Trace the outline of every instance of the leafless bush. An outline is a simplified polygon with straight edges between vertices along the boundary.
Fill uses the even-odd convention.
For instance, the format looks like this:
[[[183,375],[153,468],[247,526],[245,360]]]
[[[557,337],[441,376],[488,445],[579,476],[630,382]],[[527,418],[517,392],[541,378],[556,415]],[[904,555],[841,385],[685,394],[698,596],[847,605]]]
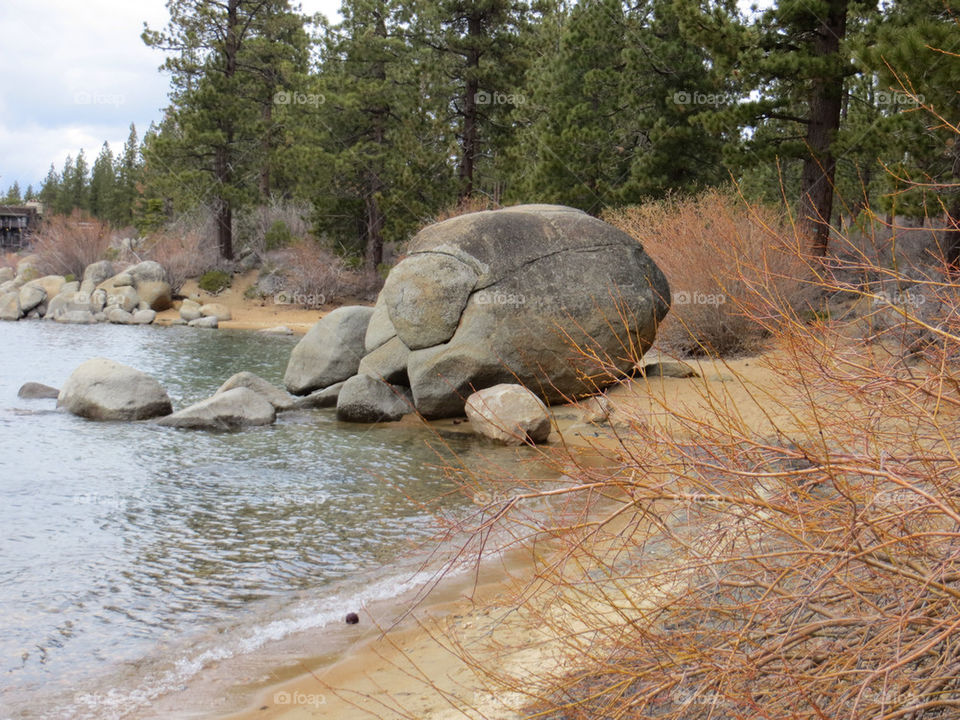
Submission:
[[[484,492],[483,509],[450,531],[472,533],[463,553],[489,554],[495,530],[505,534],[496,545],[532,544],[535,572],[515,601],[531,627],[549,639],[542,660],[517,669],[483,659],[455,639],[448,644],[477,672],[480,683],[516,700],[524,716],[564,720],[606,718],[696,720],[712,718],[875,719],[957,717],[960,700],[960,424],[960,286],[945,279],[922,281],[922,289],[937,307],[936,317],[922,317],[913,305],[836,280],[846,275],[878,274],[894,282],[916,283],[892,269],[833,257],[826,265],[798,250],[795,259],[807,281],[826,294],[843,291],[884,306],[929,338],[909,359],[891,337],[863,338],[859,318],[802,317],[782,287],[786,277],[769,273],[762,254],[737,265],[747,319],[769,334],[770,351],[747,366],[716,361],[716,374],[690,381],[685,401],[656,378],[637,381],[615,401],[617,421],[587,456],[572,448],[540,449],[540,458],[556,467],[560,479],[550,485],[528,481],[508,468],[491,469],[488,478],[461,471],[458,477],[471,493]]]
[[[154,260],[164,267],[169,282],[174,292],[178,292],[188,278],[198,277],[208,270],[217,267],[219,256],[218,248],[208,239],[195,230],[188,230],[184,232],[178,232],[174,230],[162,230],[149,237],[143,247],[143,259]]]
[[[79,210],[74,210],[70,216],[56,215],[45,220],[34,237],[32,250],[39,258],[39,271],[48,274],[71,275],[81,278],[87,265],[102,259],[110,246],[111,240],[111,233],[108,225]]]
[[[795,308],[804,307],[810,303],[810,286],[802,280],[805,265],[797,254],[794,236],[784,217],[772,209],[750,208],[731,194],[713,190],[694,198],[674,198],[607,212],[604,219],[637,239],[666,275],[672,290],[672,311],[658,332],[658,345],[673,353],[697,355],[708,354],[727,355],[757,350],[766,331],[753,321],[743,303],[752,296],[754,287],[761,283],[776,291]]]
[[[308,239],[310,232],[308,218],[312,208],[306,203],[286,200],[273,195],[267,204],[248,209],[240,214],[237,223],[237,233],[245,247],[251,248],[261,259],[269,252],[280,248],[273,244],[277,241],[273,238],[278,222],[284,228],[283,233],[292,241]]]

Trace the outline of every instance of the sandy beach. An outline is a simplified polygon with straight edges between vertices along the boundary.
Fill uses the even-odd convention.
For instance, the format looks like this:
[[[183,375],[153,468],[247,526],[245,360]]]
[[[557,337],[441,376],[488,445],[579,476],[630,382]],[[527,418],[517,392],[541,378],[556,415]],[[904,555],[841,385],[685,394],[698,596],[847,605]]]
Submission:
[[[506,560],[486,560],[479,573],[445,579],[416,607],[411,594],[361,610],[359,625],[341,624],[310,631],[274,647],[255,652],[252,657],[207,668],[190,688],[161,699],[146,717],[207,717],[240,720],[326,718],[415,718],[442,720],[467,717],[508,719],[522,716],[522,697],[488,685],[464,657],[516,676],[549,662],[555,638],[548,637],[518,610],[517,595],[535,576],[529,550],[514,550]],[[719,405],[732,408],[743,423],[761,434],[771,426],[769,395],[773,374],[760,357],[708,362],[685,361],[696,373],[691,377],[642,376],[607,391],[614,408],[609,425],[584,423],[582,410],[575,405],[552,407],[556,428],[549,444],[586,455],[616,446],[631,421],[670,422],[665,406],[706,421]],[[284,325],[298,333],[306,331],[324,312],[250,301],[242,293],[255,278],[246,275],[228,292],[209,299],[188,284],[184,294],[201,300],[222,302],[230,307],[235,317],[222,328],[261,329]],[[469,432],[469,426],[453,419],[430,423],[444,432]],[[423,422],[410,416],[401,423]],[[412,607],[399,623],[396,618]]]

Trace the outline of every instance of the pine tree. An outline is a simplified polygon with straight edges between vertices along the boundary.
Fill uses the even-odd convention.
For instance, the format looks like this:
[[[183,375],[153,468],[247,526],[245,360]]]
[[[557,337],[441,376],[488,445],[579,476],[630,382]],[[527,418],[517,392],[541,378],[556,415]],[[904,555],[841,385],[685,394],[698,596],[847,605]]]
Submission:
[[[174,133],[155,148],[158,153],[168,153],[163,163],[205,176],[205,189],[193,201],[200,202],[209,197],[217,228],[217,244],[221,257],[233,258],[233,210],[256,196],[256,180],[260,175],[256,162],[264,146],[264,124],[261,117],[264,88],[264,63],[267,53],[272,58],[285,56],[287,47],[279,50],[272,44],[285,45],[291,41],[286,29],[297,20],[287,0],[263,0],[254,4],[238,0],[198,0],[194,2],[167,0],[170,20],[164,33],[145,29],[142,40],[147,44],[173,53],[163,65],[172,75],[172,105],[161,131]]]
[[[102,147],[100,153],[95,161],[92,169],[89,190],[89,210],[92,215],[103,220],[112,220],[112,213],[114,209],[116,190],[116,181],[113,155],[108,143],[106,141]]]
[[[840,124],[846,78],[858,72],[846,37],[848,24],[870,13],[871,3],[852,0],[777,0],[775,5],[750,21],[743,23],[732,0],[678,0],[688,38],[710,49],[713,68],[719,77],[735,75],[742,81],[741,99],[718,109],[708,108],[699,116],[709,129],[735,139],[746,128],[751,136],[745,143],[737,140],[728,159],[741,168],[758,162],[772,164],[778,157],[801,159],[797,217],[811,240],[813,253],[821,255],[828,251],[829,225],[833,217],[836,156],[834,145]]]
[[[115,189],[108,213],[109,219],[119,226],[125,226],[132,223],[141,166],[140,149],[135,125],[131,123],[129,134],[122,151],[115,159],[114,171],[115,181]]]
[[[57,172],[52,162],[39,194],[39,201],[48,209],[55,210],[58,198],[60,194],[60,177]]]
[[[7,190],[4,202],[15,205],[22,202],[21,191],[18,183],[15,179],[12,184]]]

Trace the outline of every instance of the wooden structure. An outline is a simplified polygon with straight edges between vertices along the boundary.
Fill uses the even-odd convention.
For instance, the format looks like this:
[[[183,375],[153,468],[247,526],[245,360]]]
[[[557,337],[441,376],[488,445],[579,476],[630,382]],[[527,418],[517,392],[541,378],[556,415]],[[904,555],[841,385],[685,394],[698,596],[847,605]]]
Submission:
[[[31,202],[24,205],[8,206],[0,205],[0,249],[20,249],[29,244],[31,234],[36,231],[39,226],[42,216],[42,206],[38,203]]]

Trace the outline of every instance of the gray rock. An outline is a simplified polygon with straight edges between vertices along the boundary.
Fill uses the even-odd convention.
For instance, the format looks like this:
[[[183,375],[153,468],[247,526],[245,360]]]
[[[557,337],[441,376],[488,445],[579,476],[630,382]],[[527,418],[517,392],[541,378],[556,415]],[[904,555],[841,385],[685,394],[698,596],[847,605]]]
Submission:
[[[144,325],[153,323],[156,318],[157,313],[153,310],[148,308],[139,310],[132,315],[132,324]]]
[[[364,339],[368,323],[373,312],[371,307],[349,306],[336,309],[317,322],[295,347],[289,360],[284,379],[287,390],[296,395],[303,395],[347,379],[356,373],[364,353]]]
[[[492,387],[486,388],[470,395],[465,404],[465,411],[472,429],[479,434],[506,444],[540,443],[545,441],[549,435],[551,426],[548,410],[541,400],[533,393],[520,385],[512,384],[499,384]]]
[[[159,312],[169,309],[172,305],[172,290],[170,284],[164,281],[140,281],[136,283],[136,289],[142,304],[146,304],[147,308]]]
[[[106,307],[108,296],[107,290],[102,289],[96,289],[91,293],[89,295],[89,303],[91,311],[96,313],[101,311]]]
[[[413,404],[407,389],[385,383],[366,375],[355,375],[344,382],[337,399],[337,418],[343,421],[365,423],[387,422],[399,420],[406,414],[414,411]]]
[[[115,269],[111,261],[103,260],[91,264],[86,267],[84,271],[80,290],[91,295],[98,286],[114,276]]]
[[[167,324],[171,326],[185,326],[188,324],[187,321],[179,317],[177,317],[168,321]]]
[[[111,279],[111,283],[114,288],[127,287],[133,287],[134,283],[133,276],[127,272],[123,272],[118,274]]]
[[[395,336],[362,358],[358,368],[358,373],[381,379],[391,384],[408,385],[409,381],[407,375],[407,362],[411,351],[398,336]]]
[[[158,420],[159,425],[184,429],[195,429],[225,431],[231,431],[251,426],[271,425],[276,419],[275,407],[261,395],[246,387],[235,387]]]
[[[228,321],[232,319],[232,314],[229,308],[220,303],[209,303],[201,306],[200,308],[200,312],[203,317],[215,317],[221,321]]]
[[[58,295],[68,294],[72,294],[76,293],[80,291],[80,281],[72,281],[70,282],[65,282],[61,287]]]
[[[258,332],[265,334],[282,335],[292,335],[293,331],[289,327],[285,326],[278,326],[274,327],[261,329]]]
[[[18,397],[24,399],[56,399],[59,395],[59,389],[40,383],[32,382],[28,382],[21,386],[18,392]]]
[[[165,390],[154,378],[140,371],[105,358],[94,358],[80,365],[70,376],[60,392],[57,405],[76,415],[96,420],[141,420],[169,414],[172,410],[171,402]]]
[[[584,399],[579,403],[581,411],[581,418],[583,422],[590,424],[600,424],[608,422],[613,409],[612,404],[606,396],[602,395],[598,395]]]
[[[58,314],[53,318],[56,322],[66,324],[94,324],[101,321],[95,315],[88,310],[67,310]]]
[[[425,251],[408,257],[391,271],[382,290],[391,323],[405,345],[414,350],[433,346],[448,341],[457,329],[461,314],[478,279],[477,271],[465,262],[445,254]]]
[[[212,316],[208,317],[203,317],[192,320],[187,323],[189,327],[208,329],[217,329],[219,326],[219,322],[217,317]]]
[[[20,304],[18,291],[11,291],[0,295],[0,320],[16,321],[20,319],[23,314]]]
[[[365,334],[365,352],[371,352],[397,334],[390,318],[385,295],[381,292],[379,296]]]
[[[19,300],[21,311],[25,315],[45,301],[47,295],[42,287],[26,284],[19,290]]]
[[[563,401],[567,397],[592,394],[631,372],[636,358],[652,345],[657,327],[668,311],[669,288],[666,280],[635,239],[607,224],[578,211],[548,206],[522,207],[468,214],[425,228],[410,242],[407,258],[398,264],[391,275],[415,258],[417,274],[431,277],[450,264],[437,258],[455,257],[478,275],[453,336],[445,343],[411,351],[407,371],[418,411],[428,419],[462,414],[465,400],[476,388],[515,382],[536,390],[549,402]],[[407,322],[435,317],[437,313],[403,314]],[[387,302],[394,323],[398,316],[388,295]]]
[[[10,267],[5,266],[0,268],[0,283],[5,283],[11,281],[15,278],[15,274],[14,269]]]
[[[0,286],[0,294],[5,294],[9,292],[18,291],[25,283],[21,278],[15,278],[14,280],[3,282]]]
[[[179,313],[182,319],[189,322],[198,319],[202,317],[200,304],[192,300],[186,299],[182,301]]]
[[[25,283],[25,287],[36,287],[44,290],[46,298],[52,298],[61,292],[66,282],[64,276],[58,275],[48,275]]]
[[[315,391],[299,399],[295,407],[303,409],[336,407],[340,391],[346,382],[339,382],[326,388]]]
[[[286,411],[298,406],[298,400],[279,388],[273,385],[266,380],[252,373],[242,370],[231,377],[216,391],[215,395],[228,391],[236,387],[245,387],[259,394],[272,404],[277,411]]]
[[[104,313],[108,322],[114,324],[129,325],[134,324],[134,317],[132,313],[128,312],[117,306],[108,306]]]
[[[166,283],[166,272],[162,266],[157,261],[147,261],[143,261],[128,268],[125,272],[130,275],[133,280],[134,285],[139,291],[142,283]]]
[[[115,306],[127,312],[132,312],[138,307],[140,300],[136,290],[131,286],[115,286],[112,291],[107,294],[106,307]]]
[[[105,312],[99,312],[93,313],[94,320],[98,323],[104,323],[108,322]]]

